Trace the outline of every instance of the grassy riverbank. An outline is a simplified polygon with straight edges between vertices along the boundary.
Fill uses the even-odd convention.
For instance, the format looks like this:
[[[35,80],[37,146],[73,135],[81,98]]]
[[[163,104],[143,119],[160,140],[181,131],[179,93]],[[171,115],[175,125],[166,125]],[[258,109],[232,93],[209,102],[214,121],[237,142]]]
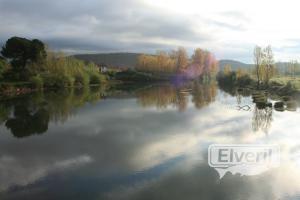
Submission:
[[[254,90],[264,90],[270,93],[271,94],[279,96],[300,96],[300,78],[294,78],[292,79],[288,77],[284,76],[279,76],[272,78],[268,84],[262,83],[258,84],[257,80],[252,76],[248,74],[237,74],[237,72],[233,71],[225,74],[224,72],[220,72],[217,77],[217,78],[219,85],[225,85],[229,87],[240,88],[244,88]]]

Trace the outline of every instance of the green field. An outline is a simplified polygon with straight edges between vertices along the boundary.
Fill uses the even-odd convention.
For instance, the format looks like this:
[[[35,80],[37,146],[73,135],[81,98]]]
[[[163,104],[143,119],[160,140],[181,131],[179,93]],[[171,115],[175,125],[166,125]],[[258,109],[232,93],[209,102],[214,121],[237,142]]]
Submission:
[[[300,77],[295,77],[285,76],[281,76],[279,77],[275,77],[270,80],[277,83],[278,83],[282,85],[285,85],[289,83],[287,82],[290,82],[292,86],[298,90],[300,90]]]

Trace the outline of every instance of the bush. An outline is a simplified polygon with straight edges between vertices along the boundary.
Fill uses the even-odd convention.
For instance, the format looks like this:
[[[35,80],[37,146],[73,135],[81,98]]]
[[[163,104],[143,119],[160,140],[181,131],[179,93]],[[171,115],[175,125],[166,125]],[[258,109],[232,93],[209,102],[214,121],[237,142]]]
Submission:
[[[90,80],[90,78],[88,74],[83,72],[81,73],[77,73],[75,76],[75,86],[85,86],[89,84]]]
[[[30,78],[30,82],[33,87],[40,90],[43,88],[44,83],[43,78],[39,75],[35,76],[34,76]]]
[[[105,82],[106,80],[105,76],[98,73],[94,73],[90,75],[90,84],[100,84]]]
[[[3,79],[3,74],[7,68],[7,64],[4,59],[3,60],[0,56],[0,80]]]
[[[115,78],[115,79],[125,81],[139,81],[137,82],[152,81],[160,79],[152,75],[147,73],[135,71],[133,70],[126,70],[128,71],[124,71],[116,73]]]
[[[73,77],[65,75],[47,74],[43,76],[44,84],[47,87],[52,88],[56,88],[73,87],[74,85],[74,83],[75,79]]]
[[[248,74],[244,74],[246,75],[243,75],[237,79],[238,84],[241,86],[248,86],[254,83],[250,76]]]

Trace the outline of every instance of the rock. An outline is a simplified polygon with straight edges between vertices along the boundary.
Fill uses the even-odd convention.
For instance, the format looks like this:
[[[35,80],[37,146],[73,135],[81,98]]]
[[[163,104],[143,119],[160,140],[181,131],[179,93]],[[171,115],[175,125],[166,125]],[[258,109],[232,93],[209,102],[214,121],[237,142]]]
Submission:
[[[296,111],[297,109],[297,102],[295,101],[290,101],[286,102],[286,110],[291,111]]]
[[[280,107],[276,108],[275,106],[275,110],[279,112],[284,112],[285,110],[285,108],[284,107]]]
[[[275,108],[284,108],[284,102],[275,102],[274,107]]]
[[[272,103],[270,102],[268,102],[267,101],[266,106],[271,108],[272,107]]]
[[[291,100],[291,97],[289,96],[285,96],[281,98],[283,99],[282,100],[286,102]]]

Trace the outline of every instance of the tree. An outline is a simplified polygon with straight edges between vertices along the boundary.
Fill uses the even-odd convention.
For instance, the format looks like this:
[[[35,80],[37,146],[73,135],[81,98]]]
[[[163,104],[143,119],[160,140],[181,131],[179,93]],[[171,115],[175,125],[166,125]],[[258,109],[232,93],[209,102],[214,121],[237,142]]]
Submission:
[[[185,70],[189,63],[189,59],[185,48],[183,47],[178,47],[178,49],[177,50],[173,52],[171,57],[175,60],[176,64],[176,68],[177,72],[181,72]]]
[[[232,71],[231,66],[232,65],[227,64],[224,66],[224,70],[222,71],[224,71],[224,75],[228,76]]]
[[[12,67],[13,73],[17,73],[14,75],[17,75],[18,79],[26,79],[25,76],[28,72],[28,69],[26,69],[27,64],[30,63],[34,63],[42,60],[46,57],[46,53],[45,46],[41,41],[36,39],[32,40],[29,40],[25,38],[15,37],[11,37],[13,38],[8,39],[5,45],[2,49],[1,53],[5,58],[9,59]]]
[[[257,80],[258,85],[260,84],[262,77],[261,78],[262,74],[262,56],[263,58],[262,48],[258,46],[256,46],[254,50],[254,61],[255,73]]]
[[[196,66],[197,70],[196,70],[198,74],[196,75],[200,76],[204,75],[207,77],[211,77],[211,76],[216,74],[218,70],[218,63],[214,56],[211,52],[198,48],[196,49],[195,49],[194,53],[192,56],[192,65],[195,66]]]
[[[299,71],[299,64],[297,60],[292,60],[288,62],[287,67],[287,74],[288,74],[292,77],[294,78],[295,76]]]
[[[241,68],[237,68],[236,73],[237,80],[238,79],[242,77],[247,74],[245,70]]]
[[[0,79],[4,78],[3,77],[3,73],[8,69],[8,65],[6,61],[3,57],[0,56]]]
[[[265,48],[264,48],[262,53],[263,53],[262,61],[263,73],[263,78],[266,85],[268,85],[268,84],[270,80],[275,74],[275,65],[273,53],[270,45]]]

